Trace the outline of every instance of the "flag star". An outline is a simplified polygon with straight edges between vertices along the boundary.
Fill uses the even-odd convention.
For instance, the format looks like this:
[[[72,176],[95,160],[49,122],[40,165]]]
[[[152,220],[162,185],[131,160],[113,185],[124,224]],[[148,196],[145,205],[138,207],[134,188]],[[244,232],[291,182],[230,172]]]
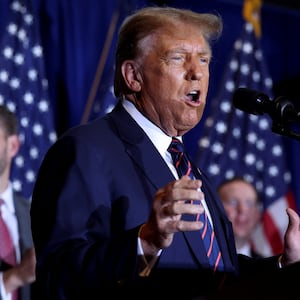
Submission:
[[[8,101],[6,104],[6,105],[10,111],[11,110],[12,112],[16,112],[16,104],[14,102]]]
[[[263,190],[263,182],[261,180],[257,180],[255,184],[256,189],[260,192]]]
[[[275,190],[273,186],[269,186],[267,187],[266,187],[265,191],[266,195],[270,196],[268,197],[273,197],[274,193],[275,195]]]
[[[248,75],[250,71],[249,65],[247,64],[242,64],[240,68],[241,73],[243,73],[243,75]]]
[[[24,20],[27,25],[29,25],[33,24],[33,16],[31,14],[27,14],[24,16]]]
[[[29,121],[27,117],[22,117],[20,120],[20,122],[21,126],[26,128],[27,126],[28,128]]]
[[[221,105],[221,107],[220,105],[222,111],[226,113],[230,112],[231,110],[231,106],[228,101],[224,101]]]
[[[18,1],[13,1],[11,6],[12,8],[12,10],[19,12],[20,12],[22,7],[21,8],[21,3]]]
[[[245,24],[245,29],[249,35],[250,34],[253,32],[253,29],[254,31],[252,23],[248,22]]]
[[[225,123],[223,122],[218,122],[216,125],[216,131],[220,134],[222,134],[227,131],[227,127]]]
[[[27,181],[30,182],[34,182],[35,180],[35,172],[33,170],[29,170],[27,171],[25,176]]]
[[[23,156],[19,155],[15,157],[15,161],[16,165],[20,168],[24,167],[24,160]]]
[[[259,82],[261,78],[260,72],[254,71],[252,74],[252,78],[255,82]]]
[[[238,64],[237,60],[235,59],[231,60],[231,61],[229,66],[232,71],[236,71],[237,70],[239,65]]]
[[[214,122],[213,118],[209,117],[208,117],[205,122],[205,125],[209,128],[213,126]]]
[[[247,136],[247,140],[248,140],[250,144],[255,144],[257,140],[257,136],[256,133],[252,132],[250,132]]]
[[[275,145],[272,149],[272,155],[273,153],[275,157],[276,155],[277,157],[282,155],[282,148],[281,146],[277,144],[278,145]]]
[[[42,83],[42,87],[46,90],[48,89],[48,80],[45,78],[43,78],[41,82]]]
[[[24,56],[21,54],[19,53],[15,55],[14,60],[17,65],[22,65],[24,62]]]
[[[253,181],[253,176],[251,174],[247,174],[246,173],[245,178],[248,182],[253,183],[254,179]]]
[[[256,168],[258,171],[262,171],[264,168],[264,164],[262,160],[260,159],[256,161]]]
[[[291,173],[289,172],[284,172],[284,180],[286,183],[290,183],[291,181]]]
[[[4,99],[3,95],[0,94],[0,104],[3,105],[4,103]]]
[[[243,47],[243,51],[247,54],[251,54],[253,51],[253,47],[251,43],[247,42],[245,43],[244,43]]]
[[[249,117],[251,121],[256,123],[258,119],[258,116],[256,115],[251,115],[253,114],[249,115]]]
[[[8,25],[7,31],[12,35],[16,35],[18,29],[16,25],[17,24],[11,23]]]
[[[278,167],[274,165],[271,165],[269,168],[269,173],[271,177],[276,177],[279,173]]]
[[[21,192],[22,188],[22,184],[20,180],[13,180],[12,184],[14,189],[18,192]]]
[[[232,160],[236,160],[238,157],[238,153],[237,149],[233,148],[232,147],[229,151],[228,156],[229,154],[229,156]]]
[[[40,45],[37,45],[33,47],[32,50],[33,55],[37,57],[41,57],[42,55],[42,49]]]
[[[38,136],[42,135],[43,133],[43,126],[42,128],[41,124],[37,123],[35,125],[34,123],[33,130],[34,134]]]
[[[247,165],[253,165],[255,162],[256,157],[255,156],[253,153],[247,153],[245,156],[245,161]]]
[[[27,40],[27,37],[26,32],[23,28],[19,30],[17,34],[18,38],[22,41],[23,41],[23,42]]]
[[[217,154],[219,154],[223,153],[223,145],[221,143],[217,142],[215,142],[212,146],[212,151]]]
[[[255,52],[255,56],[258,61],[261,61],[263,57],[262,52],[260,50],[256,50]]]
[[[273,82],[271,78],[269,77],[264,80],[264,85],[265,83],[266,87],[271,88],[273,84]]]
[[[9,75],[7,71],[3,70],[0,72],[0,81],[4,83],[8,81]]]
[[[235,110],[235,114],[239,117],[241,118],[246,114],[244,112],[239,110]]]
[[[57,139],[57,134],[53,131],[49,133],[49,140],[51,143],[51,144],[55,142]]]
[[[12,89],[18,89],[20,85],[20,80],[17,78],[12,78],[10,81],[10,85]]]
[[[39,152],[37,148],[35,147],[31,147],[30,150],[30,157],[33,159],[37,159],[39,155]]]
[[[231,92],[232,91],[235,89],[235,86],[233,82],[231,81],[227,81],[225,84],[225,88],[229,91]]]
[[[3,54],[6,59],[11,59],[13,56],[13,49],[10,47],[5,47],[3,51]]]
[[[24,99],[25,103],[30,104],[32,104],[34,100],[34,97],[32,93],[30,92],[26,92],[24,95]]]
[[[225,178],[229,179],[233,177],[235,174],[234,170],[230,169],[227,169],[225,172]]]
[[[242,41],[241,40],[237,40],[234,44],[234,46],[235,50],[239,51],[242,47]]]
[[[265,149],[266,144],[264,140],[263,139],[259,139],[256,144],[257,149],[258,149],[262,151]]]
[[[40,111],[44,113],[48,111],[49,107],[48,102],[44,99],[43,99],[38,103],[38,107]]]
[[[201,139],[198,141],[199,146],[204,148],[208,148],[210,144],[209,141],[208,137],[205,137]]]
[[[235,127],[232,132],[232,133],[235,138],[239,138],[241,136],[241,132],[240,128],[236,127]]]
[[[216,175],[219,174],[220,170],[219,166],[216,164],[211,164],[208,168],[208,172],[212,174],[212,175]]]
[[[37,73],[36,69],[30,69],[28,72],[28,78],[33,81],[37,79]]]
[[[258,125],[261,130],[265,130],[270,129],[269,123],[266,118],[263,118],[259,120]]]

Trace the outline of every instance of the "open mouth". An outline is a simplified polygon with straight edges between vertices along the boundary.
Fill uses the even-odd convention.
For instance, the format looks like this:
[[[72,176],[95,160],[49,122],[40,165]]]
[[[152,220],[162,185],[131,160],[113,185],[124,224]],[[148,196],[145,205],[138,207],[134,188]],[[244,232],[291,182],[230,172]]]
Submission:
[[[190,100],[190,101],[195,103],[198,102],[200,96],[200,92],[195,90],[190,92],[187,94],[187,95]]]

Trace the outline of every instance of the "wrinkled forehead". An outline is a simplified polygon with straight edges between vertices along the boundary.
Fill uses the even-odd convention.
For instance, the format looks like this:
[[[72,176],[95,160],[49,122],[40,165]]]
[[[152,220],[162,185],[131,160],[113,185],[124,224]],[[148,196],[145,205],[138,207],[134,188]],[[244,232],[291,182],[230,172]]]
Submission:
[[[203,35],[201,31],[196,27],[192,25],[178,22],[180,23],[176,26],[172,26],[171,29],[169,26],[165,26],[152,32],[141,40],[139,42],[139,47],[142,52],[146,53],[147,49],[152,48],[164,50],[177,49],[184,48],[188,49],[189,48],[199,52],[204,52],[211,55],[211,49],[209,44]]]

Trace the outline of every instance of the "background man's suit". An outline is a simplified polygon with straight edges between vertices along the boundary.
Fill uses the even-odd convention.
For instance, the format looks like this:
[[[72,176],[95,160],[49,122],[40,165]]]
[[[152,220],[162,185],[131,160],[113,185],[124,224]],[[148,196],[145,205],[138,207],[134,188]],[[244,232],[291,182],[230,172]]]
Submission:
[[[19,243],[21,256],[23,256],[24,252],[33,246],[32,236],[31,231],[30,208],[30,201],[14,192],[13,196],[13,200],[15,208],[15,212],[17,219],[18,223],[19,239]],[[31,300],[31,285],[24,285],[20,290],[20,300]],[[5,270],[6,266],[4,262],[0,260],[0,271]],[[0,296],[0,300],[2,300],[1,295]]]

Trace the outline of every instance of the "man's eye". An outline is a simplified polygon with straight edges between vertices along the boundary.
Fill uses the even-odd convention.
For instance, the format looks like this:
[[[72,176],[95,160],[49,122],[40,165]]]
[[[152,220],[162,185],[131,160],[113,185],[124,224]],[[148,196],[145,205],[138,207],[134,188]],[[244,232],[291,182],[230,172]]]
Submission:
[[[208,64],[209,63],[209,59],[205,57],[201,57],[200,60],[201,64]]]
[[[173,61],[183,61],[184,59],[184,57],[182,56],[177,55],[179,56],[172,56],[170,59]]]
[[[233,199],[230,200],[226,202],[227,204],[228,205],[232,207],[236,207],[238,205],[238,201]]]

